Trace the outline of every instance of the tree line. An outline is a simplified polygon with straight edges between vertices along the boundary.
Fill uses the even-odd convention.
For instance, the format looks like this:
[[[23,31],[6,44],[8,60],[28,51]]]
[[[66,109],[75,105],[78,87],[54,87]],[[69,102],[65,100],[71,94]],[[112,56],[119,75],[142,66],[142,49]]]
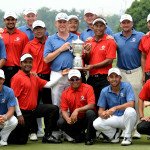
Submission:
[[[58,12],[64,12],[68,14],[69,15],[73,14],[78,16],[80,20],[80,24],[79,29],[80,32],[84,30],[86,27],[86,23],[85,23],[83,18],[84,14],[84,10],[77,11],[77,10],[73,8],[73,9],[69,11],[64,9],[60,10],[61,11],[54,10],[50,8],[44,7],[41,8],[37,10],[38,14],[38,19],[39,19],[45,22],[49,34],[52,34],[56,32],[55,25],[54,27],[55,16],[56,16]],[[148,31],[146,24],[146,20],[147,16],[150,12],[150,0],[136,0],[132,3],[131,7],[127,9],[125,13],[126,13],[130,14],[133,18],[134,22],[134,26],[136,30],[141,31],[145,33]],[[117,32],[121,29],[119,29],[119,25],[120,15],[109,15],[104,17],[109,25],[115,34]],[[18,16],[18,20],[17,27],[21,26],[26,24],[24,19],[23,18],[23,13],[17,14]],[[0,11],[0,27],[4,27],[3,20],[4,13],[1,9]]]

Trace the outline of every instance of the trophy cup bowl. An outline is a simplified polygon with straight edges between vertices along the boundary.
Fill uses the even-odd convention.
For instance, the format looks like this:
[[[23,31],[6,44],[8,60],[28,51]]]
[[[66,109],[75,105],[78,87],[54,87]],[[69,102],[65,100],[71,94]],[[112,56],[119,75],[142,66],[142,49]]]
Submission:
[[[72,47],[74,57],[75,55],[73,62],[73,68],[76,69],[82,69],[83,68],[82,55],[82,51],[84,42],[79,39],[79,36],[77,40],[73,40],[71,45]]]

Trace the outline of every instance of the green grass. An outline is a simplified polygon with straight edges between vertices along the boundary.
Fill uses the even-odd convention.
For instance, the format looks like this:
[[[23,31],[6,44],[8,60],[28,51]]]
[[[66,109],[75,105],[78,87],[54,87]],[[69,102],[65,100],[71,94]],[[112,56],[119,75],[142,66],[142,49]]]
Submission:
[[[129,146],[121,146],[120,143],[118,144],[103,143],[100,141],[99,141],[93,145],[89,146],[83,144],[85,143],[76,144],[65,142],[64,142],[61,144],[42,144],[40,139],[38,142],[28,142],[28,144],[24,145],[9,145],[5,147],[0,147],[0,150],[126,150],[128,147],[128,150],[149,150],[150,139],[149,141],[148,139],[147,141],[146,136],[142,136],[142,139],[138,140],[133,140],[133,144]]]
[[[119,142],[118,144],[102,143],[101,141],[97,141],[95,144],[90,146],[84,145],[84,143],[76,144],[71,143],[67,142],[63,142],[62,144],[43,144],[40,140],[36,142],[33,142],[29,141],[28,144],[24,145],[9,145],[5,147],[0,147],[0,150],[126,150],[128,147],[128,150],[149,150],[150,148],[150,140],[147,140],[147,136],[145,135],[143,135],[141,139],[133,139],[133,144],[129,146],[121,146]],[[150,107],[147,107],[145,110],[146,117],[149,113],[150,115]]]

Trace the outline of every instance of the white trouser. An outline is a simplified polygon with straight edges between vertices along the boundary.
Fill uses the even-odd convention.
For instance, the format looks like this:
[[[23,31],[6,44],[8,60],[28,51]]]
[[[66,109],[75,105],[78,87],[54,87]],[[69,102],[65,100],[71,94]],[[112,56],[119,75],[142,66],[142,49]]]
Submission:
[[[6,142],[7,142],[7,140],[10,134],[15,128],[17,126],[18,122],[17,118],[14,116],[11,117],[11,118],[4,123],[4,125],[0,125],[1,130],[2,129],[0,133],[1,139],[2,140]]]
[[[121,70],[122,80],[122,81],[127,82],[128,82],[132,85],[135,95],[136,110],[137,110],[138,98],[138,96],[142,88],[142,69],[143,68],[139,67],[136,72],[130,73],[132,74],[127,74],[123,71],[120,69]]]
[[[65,89],[69,86],[68,76],[66,75],[65,75],[60,79],[59,80],[51,89],[52,100],[52,104],[55,105],[59,106],[60,102],[60,97],[62,93],[64,90]],[[62,73],[60,72],[51,71],[50,80],[57,80],[58,76],[58,73]]]
[[[116,130],[116,128],[123,129],[125,129],[125,136],[123,137],[131,137],[132,132],[136,123],[136,119],[137,115],[135,109],[130,107],[128,107],[127,109],[126,107],[124,114],[121,116],[111,116],[111,117],[107,119],[103,119],[99,117],[95,120],[94,119],[93,125],[95,129],[103,133],[111,139],[112,139],[115,134]]]

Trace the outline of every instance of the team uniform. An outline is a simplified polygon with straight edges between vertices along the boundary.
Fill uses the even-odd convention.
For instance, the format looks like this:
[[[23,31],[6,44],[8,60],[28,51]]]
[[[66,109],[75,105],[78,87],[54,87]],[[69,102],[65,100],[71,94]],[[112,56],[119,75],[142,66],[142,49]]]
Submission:
[[[4,43],[2,39],[0,37],[0,59],[6,59],[6,51]]]
[[[89,85],[82,83],[78,89],[76,90],[75,90],[71,87],[68,88],[62,93],[60,107],[61,111],[69,111],[71,115],[76,108],[79,108],[84,106],[88,104],[95,104],[95,99],[94,95],[93,88]],[[88,110],[85,112],[79,112],[77,122],[74,124],[67,124],[67,122],[62,118],[60,118],[58,122],[58,126],[64,131],[73,138],[76,139],[80,140],[80,137],[84,135],[81,134],[87,129],[86,139],[89,140],[94,138],[95,136],[95,131],[93,127],[93,122],[96,117],[94,110]]]
[[[5,115],[10,107],[15,107],[16,103],[16,101],[13,90],[12,89],[8,87],[3,85],[2,90],[1,92],[0,90],[0,115]],[[11,117],[11,118],[7,120],[4,124],[0,124],[0,133],[1,141],[3,141],[7,142],[7,140],[11,132],[14,130],[17,125],[18,121],[16,117],[14,116]]]
[[[145,66],[144,70],[145,74],[145,78],[146,80],[150,79],[150,65],[149,67],[150,59],[150,33],[147,35],[145,35],[143,36],[139,45],[139,50],[144,53],[146,54]]]
[[[116,33],[114,36],[115,39],[118,47],[117,48],[117,55],[118,53],[117,60],[117,66],[120,70],[122,74],[122,81],[130,82],[132,86],[135,93],[136,99],[136,103],[138,99],[138,95],[142,87],[142,77],[141,60],[141,54],[138,48],[139,44],[141,39],[144,34],[142,32],[138,32],[133,29],[132,32],[131,36],[126,38],[127,37],[124,37],[122,32]],[[136,81],[138,80],[139,82]]]
[[[20,58],[22,54],[24,48],[28,41],[29,41],[27,36],[22,32],[19,30],[15,28],[14,32],[11,34],[10,35],[5,27],[3,34],[2,32],[2,37],[5,45],[7,57],[7,60],[4,67],[3,68],[3,69],[5,73],[6,78],[5,83],[6,85],[10,86],[10,80],[15,73],[18,72],[20,64]]]
[[[23,51],[23,54],[28,53],[32,55],[33,59],[33,63],[32,70],[30,71],[37,73],[39,77],[45,80],[49,81],[50,77],[50,64],[46,64],[43,59],[43,55],[45,43],[47,38],[46,38],[44,42],[42,43],[36,38],[32,39],[34,40],[28,42]],[[39,92],[39,101],[42,96],[42,100],[44,104],[50,104],[51,102],[51,98],[50,89],[44,88],[43,87],[42,91]]]
[[[80,35],[80,39],[83,41],[86,41],[89,37],[91,37],[89,38],[94,37],[94,31],[88,27],[88,28],[83,31]],[[113,33],[110,27],[106,25],[106,27],[105,34],[112,35],[113,35]]]
[[[31,28],[30,28],[26,25],[19,27],[18,29],[25,33],[28,37],[28,38],[30,41],[34,39],[34,34]],[[46,31],[45,35],[46,33],[46,36],[49,36],[48,32]]]
[[[59,71],[61,74],[61,70],[63,70],[67,68],[72,68],[73,66],[73,55],[69,49],[68,50],[61,53],[51,62],[51,71],[50,80],[55,80],[53,79],[57,78],[56,73],[57,75]],[[65,43],[67,42],[71,43],[72,41],[77,39],[77,35],[73,34],[74,33],[69,33],[69,37],[65,40],[64,40],[57,35],[57,32],[55,35],[49,36],[45,44],[44,52],[44,56],[45,58],[48,54],[53,52],[59,48]],[[65,88],[69,86],[69,84],[67,76],[65,76],[67,75],[63,76],[55,86],[53,86],[51,90],[52,94],[52,103],[55,105],[59,106],[60,96],[62,92]]]
[[[97,118],[93,123],[94,128],[99,131],[106,135],[109,139],[113,139],[114,136],[117,130],[117,128],[121,129],[125,129],[125,137],[131,137],[131,134],[136,122],[136,112],[134,108],[129,107],[124,110],[118,110],[111,116],[107,119],[103,119],[100,117]],[[104,108],[106,110],[111,108],[115,106],[121,105],[131,101],[134,101],[135,99],[134,93],[131,85],[130,84],[130,83],[121,82],[120,85],[120,90],[118,94],[114,93],[112,90],[110,85],[106,87],[102,90],[97,104],[100,108]]]
[[[36,118],[44,117],[45,129],[45,135],[47,135],[51,134],[52,130],[55,128],[58,117],[58,107],[50,104],[41,104],[37,106],[38,91],[44,87],[46,84],[48,82],[38,77],[31,74],[29,76],[26,74],[21,70],[19,70],[13,77],[11,82],[11,86],[14,91],[15,95],[18,99],[18,102],[23,116],[25,121],[25,125],[23,126],[19,124],[14,131],[13,131],[9,140],[10,143],[22,144],[26,144],[27,142],[30,131],[31,129],[31,133],[35,133],[37,132],[36,129],[37,129],[36,124]],[[33,124],[35,125],[33,129]]]
[[[87,42],[90,43],[92,46],[92,50],[90,52],[90,58],[88,64],[91,65],[99,63],[103,61],[108,58],[109,59],[115,59],[116,57],[116,44],[114,40],[115,39],[109,38],[109,35],[105,34],[104,35],[98,42],[97,42],[94,37],[89,41]],[[107,77],[108,71],[112,66],[112,64],[109,65],[104,67],[93,69],[89,71],[89,78],[87,79],[87,83],[91,85],[93,87],[96,99],[96,103],[99,97],[101,89],[103,88],[109,84],[107,80]]]
[[[144,101],[150,101],[150,91],[149,93],[150,89],[150,80],[147,80],[147,81],[144,85],[140,93],[139,94],[139,98]],[[141,134],[145,134],[150,135],[149,133],[150,127],[150,122],[148,121],[144,121],[140,122],[137,126],[137,131]]]

